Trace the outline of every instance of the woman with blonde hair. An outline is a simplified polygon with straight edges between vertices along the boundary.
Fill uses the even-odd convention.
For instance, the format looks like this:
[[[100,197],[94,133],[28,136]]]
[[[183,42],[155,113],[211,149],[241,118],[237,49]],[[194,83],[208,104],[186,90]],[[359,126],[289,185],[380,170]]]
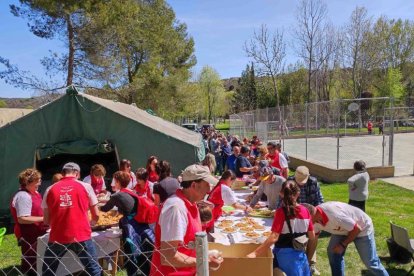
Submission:
[[[216,169],[216,165],[215,156],[213,154],[209,153],[207,154],[206,154],[205,158],[202,162],[202,165],[208,167],[208,168],[212,175],[214,175]]]
[[[257,161],[266,160],[266,157],[268,153],[267,147],[266,145],[262,145],[258,147],[258,150],[259,154],[257,160]]]
[[[42,201],[42,197],[38,190],[38,189],[41,184],[41,173],[33,168],[28,168],[21,172],[18,177],[20,185],[20,189],[13,197],[10,203],[10,208],[15,224],[14,232],[19,244],[21,247],[22,256],[21,265],[21,272],[26,275],[37,275],[36,270],[36,256],[37,238],[45,234],[47,228],[43,222],[43,211],[41,205]]]

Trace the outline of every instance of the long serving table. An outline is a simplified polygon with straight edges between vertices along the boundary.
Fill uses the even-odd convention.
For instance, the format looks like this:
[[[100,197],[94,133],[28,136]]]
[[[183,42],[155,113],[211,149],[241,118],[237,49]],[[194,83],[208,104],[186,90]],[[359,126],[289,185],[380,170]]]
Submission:
[[[265,227],[265,229],[261,231],[255,230],[261,237],[253,239],[252,238],[248,238],[241,232],[237,231],[231,234],[223,233],[221,228],[217,227],[219,223],[223,220],[231,220],[235,222],[235,223],[240,222],[242,218],[248,216],[245,212],[241,210],[235,210],[232,215],[225,215],[220,218],[215,224],[215,229],[212,235],[215,239],[215,242],[223,244],[228,245],[235,243],[263,243],[266,238],[260,234],[270,231],[273,221],[273,217],[269,218],[255,217],[250,217],[257,222]],[[246,197],[254,192],[249,189],[247,190],[238,190],[234,191],[238,202],[242,203],[246,203]],[[263,206],[266,204],[263,202],[258,202]]]
[[[100,231],[92,232],[92,238],[94,242],[96,248],[98,259],[106,258],[110,259],[114,253],[117,253],[120,248],[120,239],[121,235],[120,230],[106,230],[104,231]],[[60,260],[60,263],[55,275],[66,275],[74,273],[85,269],[79,259],[72,251],[68,250],[65,254]],[[37,271],[40,276],[42,272],[43,259],[46,250],[49,238],[49,233],[46,234],[38,238],[37,243],[37,253],[39,257],[37,259]]]

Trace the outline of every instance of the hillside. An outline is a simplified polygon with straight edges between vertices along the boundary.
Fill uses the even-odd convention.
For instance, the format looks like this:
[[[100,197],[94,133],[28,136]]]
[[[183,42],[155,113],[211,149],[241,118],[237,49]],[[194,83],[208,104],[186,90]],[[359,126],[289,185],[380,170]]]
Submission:
[[[61,96],[59,95],[61,94],[54,94],[50,95],[44,96],[25,98],[0,98],[0,102],[3,101],[7,104],[6,105],[5,107],[10,108],[15,108],[32,109],[36,109],[45,104]]]

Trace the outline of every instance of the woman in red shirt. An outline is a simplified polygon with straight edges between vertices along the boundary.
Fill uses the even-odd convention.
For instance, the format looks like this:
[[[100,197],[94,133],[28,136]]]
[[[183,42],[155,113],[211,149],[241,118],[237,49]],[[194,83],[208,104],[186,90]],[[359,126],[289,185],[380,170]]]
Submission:
[[[22,255],[21,264],[21,272],[26,275],[37,275],[36,270],[36,258],[37,238],[45,234],[47,228],[43,222],[43,211],[41,207],[42,197],[38,191],[38,189],[41,184],[41,173],[35,169],[30,168],[21,172],[19,175],[20,190],[13,196],[10,207],[13,218],[16,222],[14,230],[15,235],[21,248]]]
[[[307,234],[309,239],[307,247],[309,253],[314,251],[310,250],[316,246],[315,234],[313,230],[313,225],[310,213],[305,207],[297,203],[297,199],[300,193],[300,189],[295,181],[288,180],[282,185],[283,197],[283,207],[277,209],[271,230],[272,232],[265,242],[246,257],[255,258],[261,255],[274,244],[273,255],[274,253],[274,268],[279,267],[286,275],[311,276],[308,260],[313,256],[307,256],[304,251],[293,248],[293,239]]]
[[[154,183],[159,181],[159,175],[157,174],[156,169],[158,162],[158,158],[155,156],[150,156],[147,161],[146,169],[148,173],[148,179],[149,181]]]

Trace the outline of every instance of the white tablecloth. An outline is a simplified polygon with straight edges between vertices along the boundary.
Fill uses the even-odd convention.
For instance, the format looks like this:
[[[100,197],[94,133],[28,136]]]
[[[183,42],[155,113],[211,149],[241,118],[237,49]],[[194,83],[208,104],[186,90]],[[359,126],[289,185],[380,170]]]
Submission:
[[[98,258],[103,258],[114,252],[120,248],[120,235],[118,229],[114,234],[113,230],[102,231],[92,232],[92,238],[94,242],[97,252]],[[69,251],[61,258],[61,262],[55,275],[65,275],[84,270],[83,266],[78,258],[73,252]],[[37,243],[37,252],[38,256],[43,256],[37,258],[37,271],[41,276],[43,261],[43,257],[46,250],[47,245],[49,238],[49,233],[48,233],[38,238]]]
[[[231,239],[227,233],[222,233],[220,228],[215,227],[215,233],[211,234],[215,238],[215,242],[227,245],[231,244],[231,242],[238,243],[261,243],[265,240],[264,236],[257,239],[250,239],[245,237],[244,233],[238,232],[231,234]],[[225,215],[220,218],[215,224],[216,227],[220,221],[224,219],[228,220],[239,221],[241,218],[246,216],[245,212],[241,210],[235,210],[233,215]],[[255,231],[259,234],[270,230],[273,222],[273,217],[271,218],[251,217],[260,224],[265,225],[265,230],[261,231]],[[235,193],[237,199],[240,203],[244,203],[246,201],[245,199],[248,195],[252,194],[252,190],[236,190]],[[260,203],[264,205],[266,203],[262,202]]]

